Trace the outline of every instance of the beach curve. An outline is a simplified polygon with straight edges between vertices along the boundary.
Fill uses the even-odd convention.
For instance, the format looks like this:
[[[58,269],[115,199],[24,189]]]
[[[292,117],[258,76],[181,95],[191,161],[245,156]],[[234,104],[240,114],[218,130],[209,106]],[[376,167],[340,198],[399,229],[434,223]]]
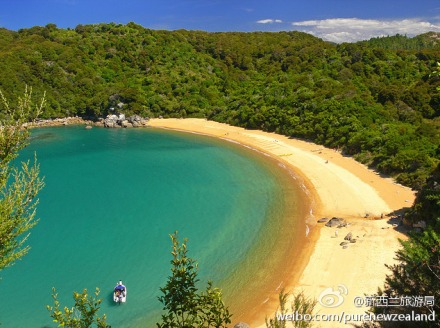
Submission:
[[[286,284],[286,290],[302,290],[306,295],[317,299],[324,289],[344,285],[347,289],[346,300],[337,309],[325,307],[318,303],[316,308],[320,313],[335,314],[342,312],[363,314],[367,308],[357,307],[353,304],[352,298],[366,294],[374,294],[382,284],[388,271],[384,265],[394,263],[394,254],[400,245],[398,239],[406,237],[394,229],[388,220],[375,219],[411,206],[416,196],[411,189],[395,183],[392,179],[383,177],[351,158],[343,156],[340,152],[311,143],[273,133],[245,129],[202,119],[150,119],[149,126],[207,135],[248,146],[271,156],[292,169],[304,179],[307,189],[314,197],[313,212],[314,217],[342,217],[348,220],[351,226],[339,229],[339,234],[330,228],[321,228],[315,220],[308,222],[313,232],[308,249],[304,251],[303,264],[298,272],[292,272],[292,276]],[[252,327],[264,327],[264,318],[276,312],[277,290],[272,295],[268,295],[269,301],[263,306],[247,318]],[[359,240],[345,249],[340,246],[340,242],[349,231]],[[322,327],[344,326],[335,322],[319,322]]]

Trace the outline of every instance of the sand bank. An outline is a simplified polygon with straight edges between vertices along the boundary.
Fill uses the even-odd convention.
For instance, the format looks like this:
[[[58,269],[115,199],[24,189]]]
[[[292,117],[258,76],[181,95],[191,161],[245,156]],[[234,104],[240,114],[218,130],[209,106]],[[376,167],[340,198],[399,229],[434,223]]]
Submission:
[[[344,300],[338,307],[330,308],[318,304],[316,309],[320,314],[363,313],[367,307],[356,307],[353,303],[354,297],[374,294],[383,283],[387,270],[384,264],[391,264],[394,260],[394,253],[399,247],[398,238],[405,238],[393,226],[386,214],[410,207],[414,200],[414,194],[410,189],[397,184],[391,179],[382,177],[351,158],[342,156],[339,152],[314,144],[271,133],[244,129],[201,119],[151,119],[149,126],[173,129],[204,134],[247,145],[260,150],[278,159],[289,166],[303,177],[314,199],[313,213],[315,218],[336,216],[348,219],[349,226],[340,229],[323,227],[314,222],[309,222],[312,230],[311,239],[311,251],[306,251],[302,260],[305,270],[299,265],[301,272],[292,272],[292,278],[286,286],[287,290],[300,289],[308,296],[318,299],[322,292],[328,288],[339,289]],[[268,295],[270,301],[261,306],[258,314],[254,314],[248,319],[252,327],[264,326],[264,317],[272,315],[276,309],[277,290],[273,290],[273,295]],[[352,232],[353,238],[357,239],[356,243],[350,243],[346,249],[339,246],[348,232]],[[317,326],[328,327],[342,325],[332,322],[326,323],[320,322]],[[376,220],[383,215],[384,220]]]

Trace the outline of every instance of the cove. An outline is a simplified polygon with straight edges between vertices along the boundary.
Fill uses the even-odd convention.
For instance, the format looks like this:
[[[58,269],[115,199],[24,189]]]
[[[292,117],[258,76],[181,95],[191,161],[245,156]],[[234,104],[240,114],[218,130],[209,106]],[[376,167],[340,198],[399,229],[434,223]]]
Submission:
[[[170,271],[171,243],[168,235],[178,229],[180,238],[188,238],[189,255],[199,262],[202,289],[207,279],[213,280],[215,285],[223,288],[228,303],[236,303],[237,314],[265,293],[269,283],[279,284],[272,278],[284,269],[288,270],[286,258],[294,262],[296,247],[292,242],[305,232],[298,219],[304,215],[299,193],[286,179],[287,173],[274,162],[260,154],[236,145],[197,135],[151,129],[86,129],[79,127],[44,128],[33,130],[31,144],[20,155],[20,160],[31,158],[36,151],[46,185],[41,193],[37,216],[42,219],[33,230],[28,243],[32,248],[29,254],[13,266],[2,272],[1,288],[8,298],[0,307],[0,322],[5,327],[55,327],[45,307],[52,303],[51,288],[56,287],[62,305],[72,306],[72,292],[86,288],[91,292],[99,286],[103,302],[100,313],[106,313],[112,327],[153,327],[160,318],[161,306],[157,299]],[[111,298],[112,288],[120,278],[128,287],[127,303],[119,306],[113,304]]]

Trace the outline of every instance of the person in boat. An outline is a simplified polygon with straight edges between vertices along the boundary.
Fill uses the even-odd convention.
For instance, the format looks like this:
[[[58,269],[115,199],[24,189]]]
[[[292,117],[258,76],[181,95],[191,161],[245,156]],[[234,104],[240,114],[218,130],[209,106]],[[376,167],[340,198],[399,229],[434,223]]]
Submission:
[[[115,290],[116,296],[125,297],[125,293],[126,289],[125,285],[122,284],[122,281],[119,281],[119,282],[115,288]]]

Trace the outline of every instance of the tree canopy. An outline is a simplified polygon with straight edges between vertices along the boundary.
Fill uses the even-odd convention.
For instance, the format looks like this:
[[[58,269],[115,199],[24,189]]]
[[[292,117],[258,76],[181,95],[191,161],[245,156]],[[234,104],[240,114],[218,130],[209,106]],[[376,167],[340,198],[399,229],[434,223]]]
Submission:
[[[383,173],[395,176],[399,182],[420,189],[424,181],[439,162],[440,156],[439,144],[440,76],[430,74],[440,59],[439,33],[428,33],[412,38],[400,35],[374,39],[356,43],[333,44],[301,32],[254,33],[210,33],[199,31],[159,31],[146,29],[134,23],[112,24],[79,25],[74,29],[58,29],[54,24],[15,31],[0,29],[0,85],[7,97],[13,97],[25,83],[33,85],[37,96],[47,89],[47,104],[42,117],[106,115],[110,108],[122,103],[123,111],[153,117],[201,117],[253,129],[261,129],[310,140],[329,147],[337,148]]]

